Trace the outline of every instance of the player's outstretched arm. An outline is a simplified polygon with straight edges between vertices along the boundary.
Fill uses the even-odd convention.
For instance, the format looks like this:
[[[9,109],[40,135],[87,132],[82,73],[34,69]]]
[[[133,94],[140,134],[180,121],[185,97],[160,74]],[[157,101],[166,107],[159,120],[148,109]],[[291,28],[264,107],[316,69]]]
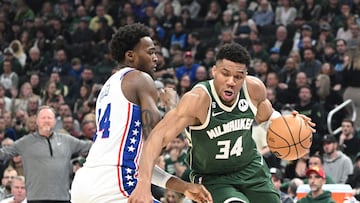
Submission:
[[[201,97],[196,91],[192,91],[184,95],[180,101],[177,107],[165,114],[164,119],[159,122],[151,132],[148,138],[145,142],[142,152],[140,160],[138,182],[136,187],[130,197],[128,202],[132,203],[147,202],[152,202],[151,187],[151,180],[155,163],[163,148],[179,134],[189,125],[195,123],[199,109],[203,108],[207,109],[200,97]],[[199,193],[193,191],[199,191],[198,186],[190,185],[188,183],[185,188],[183,184],[175,185],[181,189],[172,188],[181,192],[185,192],[193,198],[198,197]],[[167,184],[163,182],[159,185],[163,187]],[[167,182],[168,179],[165,174],[164,178]]]

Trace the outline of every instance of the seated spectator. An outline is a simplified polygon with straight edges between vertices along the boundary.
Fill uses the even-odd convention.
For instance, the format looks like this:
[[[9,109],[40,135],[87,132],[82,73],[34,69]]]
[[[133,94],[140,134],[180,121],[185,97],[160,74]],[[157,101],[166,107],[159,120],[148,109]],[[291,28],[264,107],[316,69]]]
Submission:
[[[6,168],[3,174],[2,180],[0,188],[0,200],[2,200],[8,198],[12,196],[11,189],[11,182],[17,175],[17,173],[15,169],[11,167],[7,167],[9,168]]]
[[[277,168],[270,168],[271,178],[272,181],[274,185],[275,190],[279,192],[281,203],[292,203],[294,202],[290,196],[289,196],[285,193],[281,191],[280,190],[280,185],[282,184],[283,180],[283,176],[281,170]]]
[[[360,151],[359,147],[360,145],[360,139],[357,134],[354,126],[354,122],[352,120],[348,119],[344,119],[341,123],[341,133],[339,137],[339,145],[342,150],[346,155],[350,157],[352,161],[355,161],[356,156]]]
[[[323,143],[323,149],[324,153],[323,157],[324,161],[324,169],[327,174],[332,177],[332,178],[336,184],[341,184],[345,183],[349,175],[353,173],[353,165],[351,159],[341,151],[336,149],[338,149],[338,142],[335,137],[336,136],[330,135],[324,135],[322,143]]]
[[[184,61],[184,65],[176,68],[176,76],[179,82],[184,75],[188,75],[190,78],[190,84],[193,84],[195,81],[196,71],[199,66],[199,64],[195,63],[193,53],[190,51],[186,51],[183,56]]]
[[[11,61],[7,60],[6,59],[3,63],[3,70],[1,75],[0,76],[0,82],[3,86],[5,90],[5,95],[11,95],[11,89],[15,87],[16,88],[18,87],[19,79],[18,74],[13,71]]]
[[[354,160],[354,167],[353,174],[349,175],[348,179],[346,182],[348,185],[349,183],[353,190],[352,192],[356,199],[359,200],[360,200],[360,151],[356,156]]]
[[[274,19],[274,12],[268,8],[270,4],[269,4],[268,0],[261,0],[260,3],[259,9],[256,11],[254,13],[252,17],[255,23],[258,27],[262,27],[267,25],[271,25],[273,23]]]
[[[331,196],[331,192],[322,189],[323,185],[326,184],[325,173],[323,168],[315,167],[311,168],[309,168],[306,173],[307,176],[309,180],[310,191],[307,195],[307,196],[296,202],[301,203],[317,203],[322,202],[331,203],[335,203]]]
[[[275,24],[277,25],[281,25],[286,26],[292,24],[295,19],[297,15],[297,10],[294,6],[293,8],[292,1],[290,0],[281,0],[282,4],[277,6],[276,8],[275,15]]]

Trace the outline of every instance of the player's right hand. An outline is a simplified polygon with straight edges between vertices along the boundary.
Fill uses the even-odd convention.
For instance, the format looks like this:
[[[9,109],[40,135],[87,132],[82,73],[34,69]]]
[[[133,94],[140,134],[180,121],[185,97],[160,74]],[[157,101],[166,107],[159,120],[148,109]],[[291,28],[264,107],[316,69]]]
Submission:
[[[153,203],[154,201],[153,196],[152,196],[150,187],[146,187],[146,188],[141,185],[143,184],[138,183],[134,190],[131,194],[128,200],[128,203]]]
[[[213,203],[213,200],[211,195],[206,188],[202,185],[198,184],[188,183],[186,188],[184,192],[184,195],[188,198],[199,203]]]

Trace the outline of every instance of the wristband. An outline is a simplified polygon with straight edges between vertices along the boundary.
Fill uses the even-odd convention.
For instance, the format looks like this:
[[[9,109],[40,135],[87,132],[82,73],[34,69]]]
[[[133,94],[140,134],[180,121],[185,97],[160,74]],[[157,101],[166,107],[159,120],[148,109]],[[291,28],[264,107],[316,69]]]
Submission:
[[[160,167],[156,166],[155,165],[152,177],[152,181],[151,181],[153,184],[163,188],[166,188],[166,184],[168,180],[172,177],[174,176],[170,174],[161,169]]]

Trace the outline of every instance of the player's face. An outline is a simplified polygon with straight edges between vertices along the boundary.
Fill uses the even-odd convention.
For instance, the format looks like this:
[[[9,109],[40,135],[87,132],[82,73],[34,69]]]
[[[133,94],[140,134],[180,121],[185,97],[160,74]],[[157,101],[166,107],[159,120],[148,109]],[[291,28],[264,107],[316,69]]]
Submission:
[[[133,57],[135,67],[136,67],[140,70],[150,74],[151,76],[156,66],[157,61],[157,57],[155,53],[155,47],[153,42],[151,38],[149,37],[143,37],[140,41],[135,47],[133,51],[134,56]]]
[[[322,186],[325,182],[325,179],[324,179],[315,173],[311,173],[308,178],[309,181],[309,185],[312,192],[316,192],[320,190],[321,190]]]
[[[214,82],[215,88],[219,97],[224,104],[230,106],[234,103],[241,88],[243,84],[245,78],[247,74],[247,68],[245,64],[236,63],[225,59],[217,63],[212,70],[212,73],[214,77]]]

